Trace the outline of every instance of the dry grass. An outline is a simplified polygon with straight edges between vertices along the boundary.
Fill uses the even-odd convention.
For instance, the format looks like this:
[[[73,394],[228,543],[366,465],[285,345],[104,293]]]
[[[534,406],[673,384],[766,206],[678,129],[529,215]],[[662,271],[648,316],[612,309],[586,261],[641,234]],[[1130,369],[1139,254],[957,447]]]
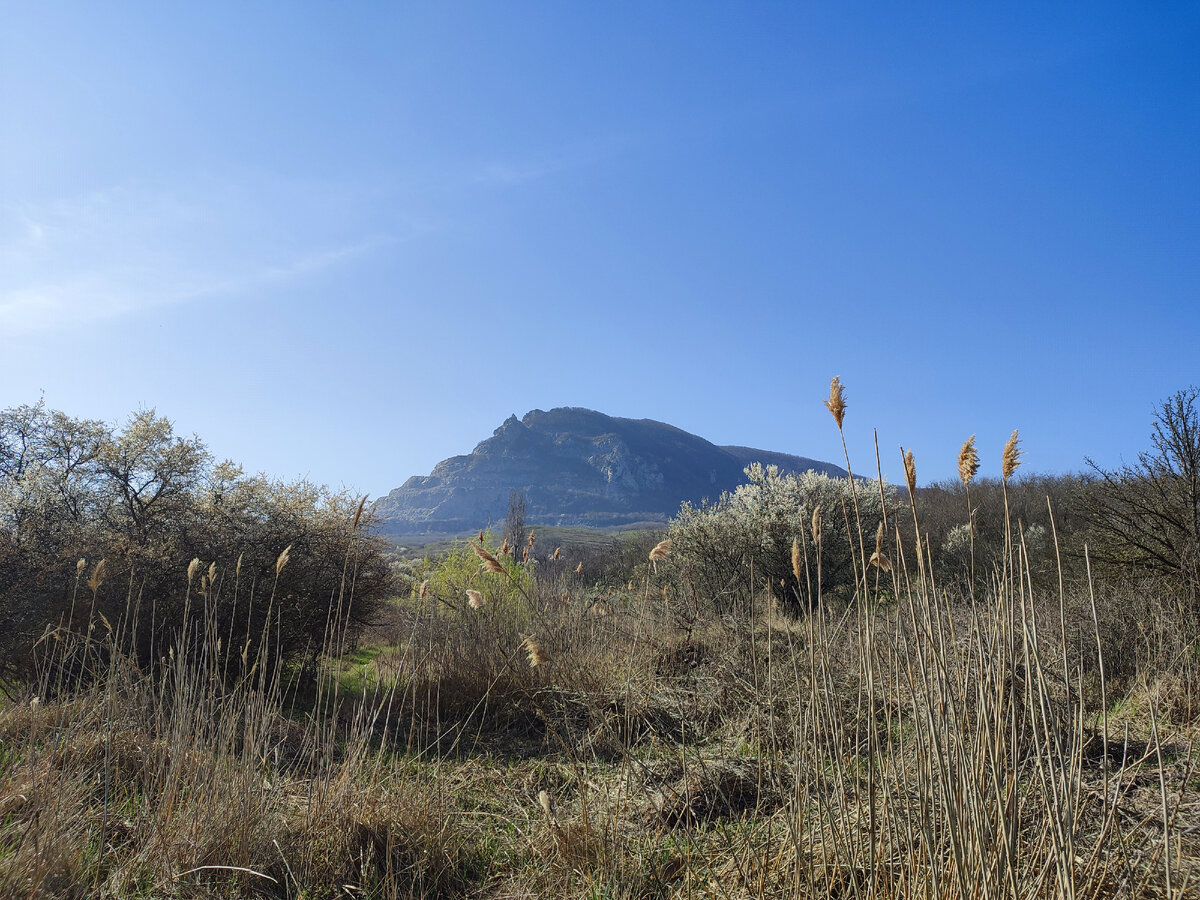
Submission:
[[[356,653],[326,653],[312,686],[263,648],[244,678],[222,677],[225,648],[212,630],[183,636],[153,671],[140,671],[122,651],[122,633],[106,625],[46,640],[42,679],[0,713],[0,897],[350,897],[1079,898],[1196,896],[1200,887],[1200,776],[1193,744],[1200,733],[1200,631],[1193,610],[1154,589],[1081,583],[1054,595],[1035,595],[1019,528],[986,596],[954,597],[935,585],[925,555],[886,543],[880,523],[870,558],[860,535],[858,593],[842,607],[823,602],[804,619],[777,616],[764,586],[742,616],[707,617],[666,570],[667,544],[656,545],[635,581],[618,589],[587,587],[567,574],[533,579],[521,592],[470,588],[481,600],[451,608],[423,589],[395,609]],[[820,568],[819,507],[813,514],[814,545],[792,544],[795,575]],[[479,545],[480,578],[506,584],[504,562]],[[974,477],[978,464],[969,440],[960,454],[960,471]],[[1001,460],[1007,479],[1019,456],[1015,432]],[[840,427],[845,398],[836,378],[829,403]]]
[[[550,896],[866,896],[889,897],[1163,896],[1188,894],[1200,859],[1200,815],[1192,749],[1200,697],[1190,643],[1167,629],[1146,632],[1140,661],[1124,676],[1118,702],[1097,703],[1096,622],[1131,598],[1071,599],[1065,605],[1001,591],[981,604],[956,603],[904,577],[914,561],[900,556],[892,569],[900,601],[820,610],[808,619],[716,620],[681,633],[657,595],[613,597],[613,614],[599,618],[576,603],[536,614],[516,606],[449,613],[434,603],[399,609],[386,637],[388,650],[350,696],[335,697],[343,670],[332,660],[324,696],[298,701],[268,679],[226,686],[211,680],[179,651],[156,676],[138,672],[107,644],[93,640],[90,658],[107,670],[92,686],[0,713],[0,894],[13,897],[124,896]]]

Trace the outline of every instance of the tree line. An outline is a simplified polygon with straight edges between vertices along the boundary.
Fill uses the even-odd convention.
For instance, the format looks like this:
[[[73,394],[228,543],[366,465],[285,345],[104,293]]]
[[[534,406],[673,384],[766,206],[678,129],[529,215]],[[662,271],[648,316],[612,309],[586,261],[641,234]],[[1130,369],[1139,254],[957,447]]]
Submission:
[[[152,666],[180,632],[187,617],[206,616],[206,624],[249,659],[267,634],[282,658],[292,660],[317,654],[326,642],[333,610],[344,613],[341,635],[350,640],[390,590],[391,578],[383,545],[369,535],[363,499],[303,481],[288,482],[246,472],[232,461],[216,461],[200,437],[177,435],[171,422],[151,409],[137,413],[119,426],[73,417],[39,403],[0,410],[0,618],[0,680],[27,672],[47,636],[122,627],[141,664]]]

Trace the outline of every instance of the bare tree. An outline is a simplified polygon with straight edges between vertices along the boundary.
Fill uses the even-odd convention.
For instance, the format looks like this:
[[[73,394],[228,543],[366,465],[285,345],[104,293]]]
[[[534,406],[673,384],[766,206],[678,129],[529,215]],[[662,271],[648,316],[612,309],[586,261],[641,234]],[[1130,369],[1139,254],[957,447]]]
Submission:
[[[1151,437],[1152,449],[1139,454],[1137,463],[1110,472],[1087,460],[1098,477],[1085,502],[1088,516],[1098,542],[1097,557],[1114,564],[1132,567],[1179,581],[1195,598],[1200,590],[1200,421],[1195,404],[1200,388],[1193,386],[1176,393],[1156,408]]]
[[[523,545],[525,539],[526,503],[523,491],[512,489],[510,493],[504,535],[510,547],[517,548]]]

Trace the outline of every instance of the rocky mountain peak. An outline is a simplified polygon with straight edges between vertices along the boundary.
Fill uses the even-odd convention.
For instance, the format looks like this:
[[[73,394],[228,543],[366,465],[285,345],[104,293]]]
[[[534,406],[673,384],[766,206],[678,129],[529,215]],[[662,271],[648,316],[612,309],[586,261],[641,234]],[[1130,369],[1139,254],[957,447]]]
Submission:
[[[781,453],[742,447],[722,447],[663,422],[613,417],[590,409],[566,407],[511,415],[469,454],[442,460],[428,476],[414,476],[375,504],[375,514],[387,532],[398,535],[467,533],[504,520],[511,489],[525,492],[528,524],[610,527],[642,523],[666,523],[684,501],[715,499],[744,480],[744,467],[756,461],[794,471],[811,469],[844,476],[844,470],[827,463]]]

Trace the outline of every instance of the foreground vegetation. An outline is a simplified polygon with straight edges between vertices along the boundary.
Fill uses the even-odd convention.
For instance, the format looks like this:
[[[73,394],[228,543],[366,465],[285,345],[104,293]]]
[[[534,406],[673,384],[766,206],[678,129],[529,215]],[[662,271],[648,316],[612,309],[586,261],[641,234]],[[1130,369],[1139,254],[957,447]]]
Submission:
[[[1200,894],[1200,782],[1194,743],[1200,731],[1200,627],[1185,567],[1145,580],[1129,566],[1092,573],[1090,550],[1073,557],[1058,536],[1067,519],[1049,506],[1041,534],[1015,501],[1019,445],[1013,435],[993,489],[979,484],[972,445],[960,454],[967,552],[951,558],[923,527],[911,455],[902,492],[868,480],[815,503],[798,494],[783,527],[751,502],[680,517],[670,541],[627,548],[607,566],[544,546],[538,534],[498,545],[490,534],[398,573],[399,598],[353,627],[355,567],[375,553],[352,509],[342,518],[344,580],[315,603],[327,613],[321,654],[286,652],[267,626],[249,652],[211,612],[234,602],[240,587],[179,560],[175,574],[187,614],[159,634],[165,654],[142,653],[136,590],[93,613],[88,601],[104,591],[82,587],[84,611],[42,632],[0,718],[0,896],[523,897],[1182,897]],[[253,596],[235,601],[270,625],[276,586],[298,562],[295,550],[274,557]],[[727,548],[737,516],[756,525],[758,539]],[[839,429],[846,409],[837,383],[828,403]],[[718,562],[737,578],[713,580]]]

